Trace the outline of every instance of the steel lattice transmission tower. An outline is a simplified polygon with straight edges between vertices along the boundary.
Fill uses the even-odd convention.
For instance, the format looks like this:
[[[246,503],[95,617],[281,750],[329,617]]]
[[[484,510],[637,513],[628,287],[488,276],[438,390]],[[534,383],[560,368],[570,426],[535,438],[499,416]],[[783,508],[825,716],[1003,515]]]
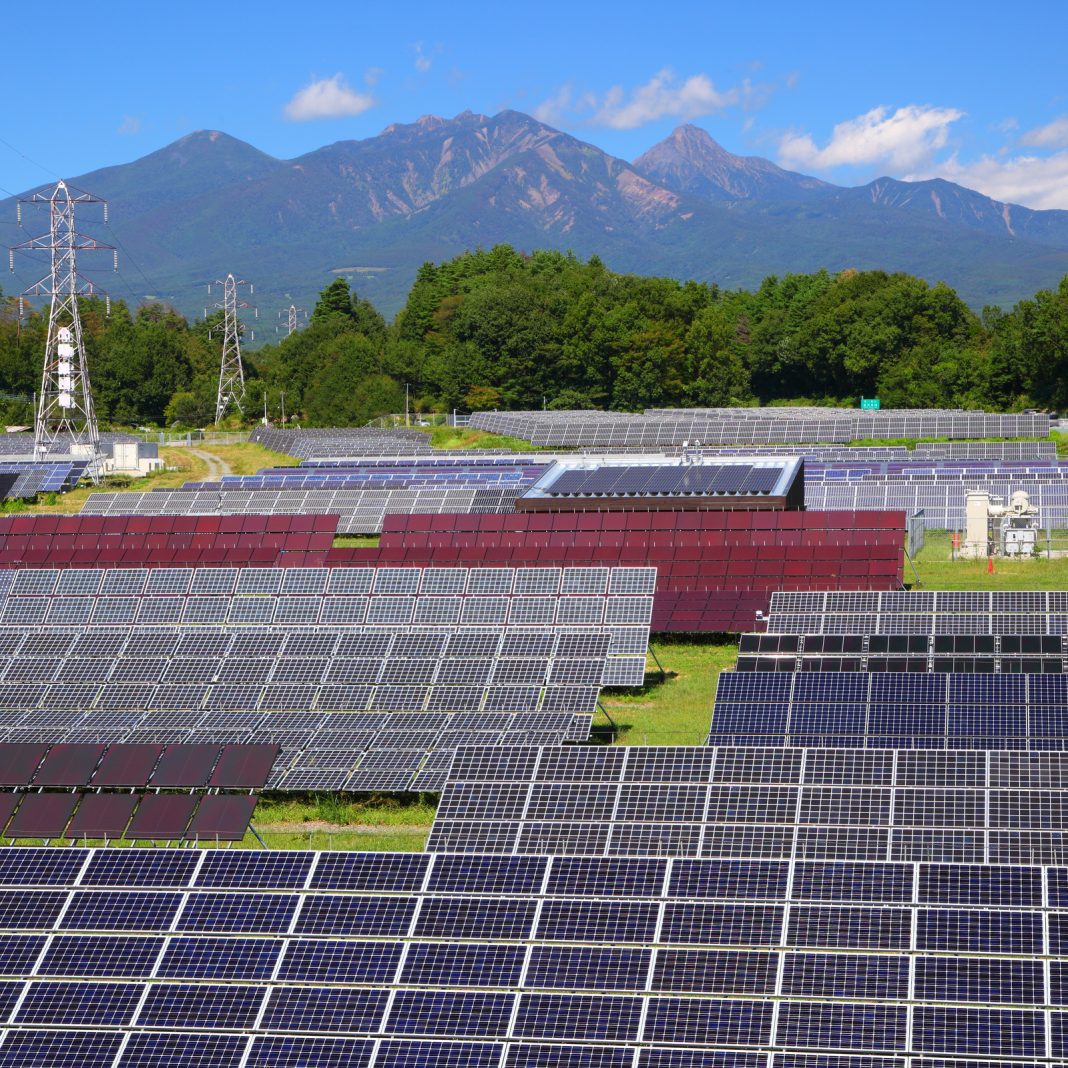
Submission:
[[[303,309],[298,308],[292,303],[287,310],[287,330],[286,337],[290,336],[299,329],[299,324],[298,317],[302,315],[306,321],[307,316]]]
[[[213,284],[223,287],[223,300],[214,304],[214,308],[223,310],[224,316],[222,327],[223,339],[220,374],[218,388],[215,421],[217,425],[221,421],[232,403],[242,412],[242,402],[245,392],[245,386],[240,347],[240,330],[239,311],[253,307],[239,297],[239,287],[248,286],[250,295],[254,292],[252,284],[244,280],[236,279],[230,272],[224,280],[217,281]]]
[[[77,265],[78,252],[110,250],[117,270],[117,255],[115,249],[77,231],[75,219],[76,206],[94,203],[103,205],[103,221],[107,223],[107,203],[100,198],[69,186],[61,180],[51,192],[39,192],[18,202],[18,221],[21,226],[21,206],[49,204],[50,232],[13,247],[9,255],[11,270],[14,266],[14,251],[50,251],[51,271],[23,293],[23,297],[45,295],[51,298],[41,386],[35,417],[35,455],[41,458],[54,451],[59,438],[69,436],[72,452],[84,451],[90,460],[89,475],[95,479],[99,477],[99,431],[93,403],[78,304],[79,297],[97,294],[93,282],[78,273]],[[111,303],[104,293],[108,314]]]

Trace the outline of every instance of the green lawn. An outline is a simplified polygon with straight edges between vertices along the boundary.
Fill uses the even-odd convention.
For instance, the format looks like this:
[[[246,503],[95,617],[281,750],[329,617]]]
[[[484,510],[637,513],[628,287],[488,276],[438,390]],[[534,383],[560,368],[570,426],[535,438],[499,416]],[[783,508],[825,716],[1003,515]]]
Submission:
[[[654,640],[652,647],[667,677],[663,679],[652,655],[647,660],[646,685],[640,690],[607,690],[602,695],[602,703],[619,730],[618,743],[633,745],[702,745],[707,737],[719,671],[734,666],[738,650],[737,642],[691,640]],[[604,716],[599,714],[594,724],[604,724]]]
[[[915,574],[906,562],[905,581],[914,584],[917,574],[923,589],[966,590],[1068,590],[1068,557],[1047,559],[1044,555],[1027,561],[995,558],[993,574],[989,573],[987,560],[951,559],[951,535],[946,531],[927,532],[924,548],[915,561]],[[1065,548],[1063,538],[1054,545]]]

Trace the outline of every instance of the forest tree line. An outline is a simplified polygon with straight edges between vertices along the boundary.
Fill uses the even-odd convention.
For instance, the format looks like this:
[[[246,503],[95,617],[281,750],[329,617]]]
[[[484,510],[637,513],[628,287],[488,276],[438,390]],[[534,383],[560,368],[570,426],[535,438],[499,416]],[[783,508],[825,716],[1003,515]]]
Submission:
[[[274,420],[284,391],[286,414],[305,425],[358,425],[378,415],[403,409],[406,385],[415,407],[429,411],[550,408],[638,410],[652,406],[717,406],[799,402],[855,405],[860,396],[878,396],[885,407],[1068,408],[1068,279],[1007,311],[989,307],[977,316],[947,285],[878,271],[771,276],[755,291],[721,289],[714,285],[612,273],[599,261],[548,251],[528,255],[500,246],[421,268],[402,311],[388,324],[369,301],[352,292],[347,278],[337,277],[323,290],[306,327],[281,341],[246,353],[247,418],[261,415],[265,391]],[[165,304],[113,305],[109,318],[98,301],[84,300],[82,308],[90,373],[99,418],[110,425],[205,426],[212,420],[219,361],[218,313],[191,323]],[[10,423],[29,419],[28,398],[38,386],[47,319],[38,311],[20,322],[11,298],[0,301],[0,416]]]

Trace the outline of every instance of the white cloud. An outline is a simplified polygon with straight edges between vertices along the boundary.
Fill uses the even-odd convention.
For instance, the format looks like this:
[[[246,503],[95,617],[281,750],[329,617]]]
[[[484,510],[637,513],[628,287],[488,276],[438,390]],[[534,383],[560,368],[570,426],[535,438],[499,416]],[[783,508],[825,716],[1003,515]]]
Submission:
[[[1042,126],[1024,132],[1019,139],[1020,143],[1027,146],[1047,148],[1061,148],[1068,147],[1068,115],[1064,115]]]
[[[284,108],[284,115],[292,121],[303,121],[359,115],[373,106],[375,102],[373,95],[353,91],[340,73],[330,78],[314,81],[296,93]]]
[[[608,91],[600,107],[592,117],[592,124],[617,129],[633,129],[665,117],[690,119],[716,112],[739,102],[741,94],[735,89],[719,92],[706,74],[692,75],[679,83],[669,70],[663,70],[637,89],[627,98],[622,87],[616,86]]]
[[[720,91],[706,74],[696,74],[681,80],[666,68],[629,93],[621,86],[614,86],[601,96],[589,92],[576,97],[572,83],[565,83],[535,108],[533,114],[543,122],[560,124],[576,119],[588,125],[618,129],[633,129],[666,117],[688,120],[718,112],[732,106],[759,107],[765,100],[771,89],[763,86],[754,87],[747,81],[740,87]]]
[[[117,134],[125,136],[130,136],[139,134],[142,129],[142,121],[140,117],[129,115],[123,115],[122,121],[117,129]]]
[[[962,163],[955,157],[927,169],[924,173],[908,176],[909,179],[940,177],[981,192],[997,200],[1021,205],[1035,209],[1068,209],[1068,151],[1062,151],[1049,156],[1018,156],[1004,159],[984,156],[974,162]]]
[[[779,147],[779,160],[784,166],[822,170],[851,165],[884,165],[893,170],[902,170],[924,166],[946,145],[952,124],[963,117],[965,113],[953,108],[910,105],[890,113],[887,107],[877,107],[860,116],[837,124],[827,145],[820,149],[809,134],[788,134],[782,138]]]
[[[379,67],[370,67],[364,73],[364,82],[370,87],[375,86],[381,79],[384,74],[384,70]]]
[[[423,53],[423,42],[416,42],[413,47],[416,55],[415,62],[416,70],[422,73],[430,70],[432,63],[431,59]]]
[[[567,82],[548,98],[533,109],[533,117],[550,125],[560,125],[565,121],[568,113],[572,110],[573,92],[573,86]]]

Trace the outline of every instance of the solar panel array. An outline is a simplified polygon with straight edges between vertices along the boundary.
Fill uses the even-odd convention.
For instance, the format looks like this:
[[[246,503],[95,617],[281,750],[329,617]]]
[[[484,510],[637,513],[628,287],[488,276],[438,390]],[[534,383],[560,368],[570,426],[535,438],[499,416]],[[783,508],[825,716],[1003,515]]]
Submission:
[[[767,623],[768,633],[843,634],[902,634],[1053,635],[1068,634],[1068,592],[1062,591],[863,591],[850,593],[827,591],[773,593]]]
[[[902,579],[904,515],[892,513],[821,513],[788,511],[718,512],[629,511],[596,513],[533,513],[504,516],[392,516],[387,519],[377,549],[339,548],[329,552],[328,561],[333,567],[399,564],[455,565],[549,565],[578,562],[616,565],[644,563],[657,566],[657,577],[652,626],[655,631],[710,632],[752,630],[756,611],[767,611],[772,590],[798,588],[899,588]]]
[[[588,856],[705,857],[784,875],[786,864],[761,868],[757,861],[794,861],[818,873],[819,861],[963,864],[1068,863],[1068,753],[992,752],[967,749],[925,750],[622,746],[618,747],[464,748],[453,762],[426,848],[432,852]],[[876,894],[870,900],[886,906],[901,898]],[[785,896],[781,883],[770,897]],[[909,880],[904,900],[912,900]]]
[[[550,497],[581,497],[610,498],[622,496],[649,497],[733,496],[758,496],[772,494],[783,477],[785,464],[739,462],[726,464],[683,464],[603,465],[588,467],[565,467],[557,471],[550,471],[548,479],[539,485],[539,492]]]
[[[258,426],[251,431],[250,440],[272,450],[300,458],[342,456],[407,455],[432,451],[429,435],[418,430],[401,428],[332,428],[286,429]]]
[[[1030,441],[968,442],[920,442],[916,444],[914,452],[917,459],[951,459],[955,458],[1021,460],[1040,459],[1057,460],[1057,444],[1054,440]]]
[[[900,634],[880,635],[856,634],[771,634],[742,634],[736,671],[831,671],[944,673],[948,672],[998,674],[1023,673],[1060,673],[1068,671],[1068,636],[1019,634],[993,635]]]
[[[719,677],[709,736],[710,744],[726,745],[897,748],[957,748],[1057,750],[1068,748],[1068,674],[912,674],[890,673],[858,674],[840,672],[762,673],[724,671]]]
[[[355,1068],[535,1068],[696,1068],[956,1068],[1048,1063],[1065,1055],[1062,918],[1064,869],[1021,865],[990,869],[938,864],[726,862],[700,859],[527,857],[164,850],[68,850],[5,850],[0,858],[0,884],[10,889],[3,957],[8,973],[0,1064],[156,1065],[201,1063],[225,1068],[341,1064]]]
[[[26,634],[0,632],[0,710],[179,710],[450,711],[567,709],[592,714],[601,685],[640,686],[644,680],[645,654],[609,655],[613,637],[591,624],[589,630],[499,627],[414,633],[401,629],[290,630],[265,633],[205,628],[124,628],[116,633],[50,631]],[[627,648],[636,649],[644,634],[626,634]]]
[[[0,517],[0,569],[31,567],[152,567],[187,564],[203,567],[246,564],[281,566],[324,566],[337,526],[337,516],[112,516],[31,514]]]
[[[473,413],[470,424],[473,428],[518,437],[540,447],[651,447],[690,443],[760,444],[820,442],[841,443],[866,439],[913,437],[989,438],[1048,437],[1051,419],[1045,414],[995,414],[971,411],[905,410],[860,411],[843,409],[739,409],[701,409],[651,410],[641,414],[581,411]]]
[[[469,628],[525,627],[585,629],[605,627],[613,637],[612,654],[644,654],[655,582],[655,567],[483,568],[216,568],[98,569],[26,569],[0,574],[0,627],[113,628],[117,626],[229,626],[294,629],[314,627]]]
[[[83,459],[54,460],[47,461],[10,461],[0,460],[0,474],[14,475],[15,479],[4,495],[8,499],[30,499],[41,493],[61,493],[74,488],[85,475],[89,462]]]
[[[805,508],[821,510],[878,509],[904,510],[910,514],[920,510],[925,511],[928,529],[963,529],[965,522],[965,492],[972,487],[959,483],[881,481],[877,482],[865,481],[837,484],[805,481]],[[1017,490],[1025,489],[1032,503],[1039,507],[1042,524],[1062,528],[1068,525],[1068,486],[1063,479],[1045,480],[1012,481],[996,478],[983,478],[980,488],[1006,500]]]
[[[406,489],[318,490],[158,490],[142,493],[91,493],[82,508],[82,515],[206,515],[210,516],[331,514],[339,516],[338,533],[343,535],[374,534],[380,532],[384,515],[395,513],[478,512],[512,512],[518,490],[514,487],[455,487],[443,486]]]

